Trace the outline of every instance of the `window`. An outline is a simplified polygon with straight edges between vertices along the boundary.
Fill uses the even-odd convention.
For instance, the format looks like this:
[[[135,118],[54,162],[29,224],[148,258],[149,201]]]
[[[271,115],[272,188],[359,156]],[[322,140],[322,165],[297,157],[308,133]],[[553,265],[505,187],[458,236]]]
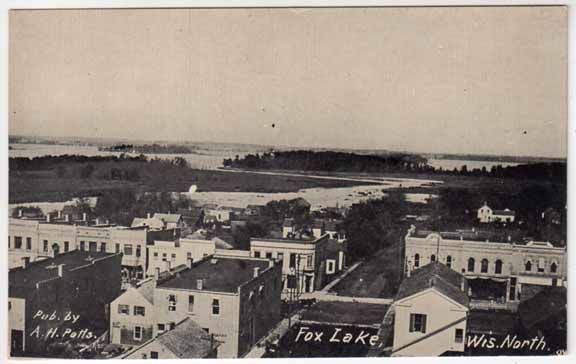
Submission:
[[[272,252],[266,252],[266,258],[268,259],[272,259]]]
[[[165,324],[159,324],[157,325],[158,329],[158,334],[160,334],[164,332],[165,330]]]
[[[19,249],[23,248],[22,247],[22,237],[16,236],[14,238],[14,248]]]
[[[473,259],[472,257],[468,259],[468,272],[474,272],[475,268],[475,262],[474,257]]]
[[[556,262],[552,262],[552,264],[550,266],[550,272],[553,273],[557,273],[557,266]]]
[[[525,266],[525,271],[530,272],[532,269],[532,265],[531,261],[526,261]]]
[[[287,278],[287,288],[292,289],[296,288],[297,287],[296,280],[296,276],[294,275],[288,275]]]
[[[436,261],[436,257],[433,253],[433,255],[431,255],[430,260],[431,262],[435,262]]]
[[[283,255],[285,254],[281,253],[277,253],[277,259],[280,260],[278,261],[283,260]]]
[[[187,259],[192,258],[192,253],[191,252],[187,252]]]
[[[174,329],[176,325],[175,322],[170,322],[169,325],[169,329],[172,330]]]
[[[289,253],[289,267],[292,268],[296,267],[296,254]]]
[[[48,240],[43,240],[43,250],[44,252],[48,252]]]
[[[502,272],[502,262],[499,258],[495,263],[495,274],[501,274]]]
[[[158,252],[154,252],[153,255],[153,259],[156,260],[158,259]]]
[[[97,242],[90,241],[89,244],[89,251],[92,252],[97,252]]]
[[[140,257],[141,255],[141,245],[137,245],[136,248],[136,257]]]
[[[306,265],[308,268],[312,268],[312,255],[307,255],[306,258]]]
[[[455,342],[458,343],[463,343],[464,339],[464,333],[463,329],[459,328],[456,328],[455,331]]]
[[[545,259],[543,258],[539,258],[538,261],[538,272],[544,272],[545,270]]]
[[[145,307],[141,306],[134,306],[134,315],[137,316],[145,316]]]
[[[336,263],[334,260],[327,260],[326,271],[327,274],[333,274],[335,273],[335,269]]]
[[[118,313],[120,314],[129,315],[129,305],[119,304],[118,307]]]
[[[188,300],[188,312],[190,313],[194,312],[194,297],[193,295],[189,295]]]
[[[131,256],[132,254],[132,244],[124,244],[124,255]]]
[[[85,251],[85,241],[80,241],[80,249],[81,251]]]
[[[488,271],[488,267],[489,263],[487,259],[482,259],[481,264],[481,273],[487,273]]]
[[[142,327],[139,326],[135,326],[134,329],[133,336],[134,340],[140,341],[142,338]]]
[[[173,262],[176,258],[176,254],[172,253],[171,255],[171,259]]]
[[[169,295],[168,298],[169,303],[168,306],[168,311],[176,311],[176,296],[174,295]]]
[[[105,242],[101,242],[100,248],[100,252],[105,253],[106,251],[106,244]]]
[[[27,237],[26,240],[26,248],[27,250],[31,250],[32,248],[32,242],[30,237]]]
[[[147,354],[143,353],[141,357],[143,359],[147,359]]]
[[[11,246],[10,242],[11,242],[10,236],[8,236],[8,245],[9,249]]]
[[[158,359],[158,352],[154,351],[151,351],[150,354],[150,358],[153,359]]]
[[[419,254],[415,254],[414,259],[414,267],[417,268],[419,267],[420,263],[420,256]]]
[[[116,243],[115,246],[115,251],[116,253],[120,253],[120,244]]]
[[[70,242],[66,241],[64,243],[64,252],[68,252],[69,250],[69,243]]]
[[[167,259],[167,255],[168,254],[164,253],[162,255],[162,261],[166,261]]]
[[[254,251],[254,257],[256,258],[260,258],[260,252],[258,251]]]
[[[452,258],[451,256],[447,256],[446,259],[446,266],[449,268],[451,268],[452,262]]]
[[[409,331],[412,332],[418,332],[425,333],[426,331],[426,315],[424,314],[410,314],[410,326]]]
[[[213,299],[212,304],[212,314],[215,315],[219,315],[220,313],[220,304],[219,299]]]

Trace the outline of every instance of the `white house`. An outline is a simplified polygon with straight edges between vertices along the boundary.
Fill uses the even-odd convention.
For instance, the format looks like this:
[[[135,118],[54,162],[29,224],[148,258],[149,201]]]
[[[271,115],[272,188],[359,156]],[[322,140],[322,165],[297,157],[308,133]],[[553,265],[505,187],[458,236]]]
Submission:
[[[391,356],[438,356],[448,352],[464,352],[467,320],[469,309],[469,299],[467,293],[467,282],[465,277],[442,264],[436,261],[411,272],[408,277],[404,279],[392,307],[394,311],[393,342]]]
[[[494,210],[488,206],[486,201],[483,206],[478,209],[477,217],[481,223],[504,222],[514,222],[515,218],[515,212],[509,209],[499,210]]]

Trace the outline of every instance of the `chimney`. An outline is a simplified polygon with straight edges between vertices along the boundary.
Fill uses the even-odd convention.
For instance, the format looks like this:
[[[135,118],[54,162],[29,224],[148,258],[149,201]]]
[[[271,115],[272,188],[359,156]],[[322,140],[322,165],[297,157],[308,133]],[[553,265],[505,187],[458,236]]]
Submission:
[[[187,268],[190,269],[192,268],[193,262],[193,258],[189,257],[188,259],[187,257],[186,264]]]
[[[169,272],[171,269],[171,262],[168,260],[166,260],[165,262],[164,260],[165,270]]]
[[[156,281],[159,280],[160,272],[160,268],[158,267],[156,267],[154,271],[154,278]]]
[[[30,258],[28,257],[23,257],[21,258],[22,262],[22,268],[25,269],[27,268],[30,262]]]
[[[82,221],[86,222],[87,220],[87,213],[85,212],[83,213],[83,217]]]
[[[254,270],[254,272],[253,277],[255,278],[259,276],[260,267],[259,269],[259,267],[255,267]]]
[[[198,290],[202,290],[203,288],[203,279],[197,279],[197,288]]]
[[[64,273],[64,265],[66,264],[59,264],[58,267],[58,275],[59,277],[63,277]]]

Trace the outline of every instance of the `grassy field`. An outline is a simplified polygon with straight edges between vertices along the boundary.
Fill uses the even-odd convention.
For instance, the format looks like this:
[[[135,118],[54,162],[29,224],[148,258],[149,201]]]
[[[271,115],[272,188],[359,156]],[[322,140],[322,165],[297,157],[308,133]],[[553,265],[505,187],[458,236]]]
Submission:
[[[98,172],[110,167],[106,163],[98,164],[94,173],[90,178],[66,177],[59,176],[56,169],[16,171],[9,171],[9,203],[14,203],[44,201],[48,202],[57,201],[64,201],[74,197],[93,196],[108,190],[119,189],[127,189],[139,192],[186,192],[192,184],[198,185],[198,191],[255,192],[294,192],[301,189],[321,187],[326,188],[344,187],[367,184],[359,182],[321,179],[315,179],[304,176],[279,176],[258,174],[247,172],[232,172],[212,170],[197,170],[186,168],[159,166],[128,161],[112,162],[113,168],[137,168],[139,172],[139,180],[133,181],[105,178]],[[72,164],[65,168],[75,168]]]

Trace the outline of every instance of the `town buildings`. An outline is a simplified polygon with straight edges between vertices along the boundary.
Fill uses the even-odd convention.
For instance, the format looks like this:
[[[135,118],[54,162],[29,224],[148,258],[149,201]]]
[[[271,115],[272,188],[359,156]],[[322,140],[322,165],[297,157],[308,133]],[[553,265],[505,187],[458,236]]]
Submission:
[[[521,299],[523,285],[530,284],[549,286],[565,286],[567,277],[566,248],[555,247],[551,243],[531,241],[527,242],[516,242],[507,240],[500,242],[485,240],[477,231],[443,232],[419,231],[412,227],[405,238],[405,263],[406,273],[432,262],[440,262],[455,271],[464,274],[469,280],[472,300],[478,306],[484,305],[480,301],[489,301],[488,308],[497,306],[514,308]]]
[[[147,245],[155,240],[179,238],[179,229],[157,230],[152,230],[146,227],[124,227],[107,224],[102,222],[98,219],[88,220],[85,214],[81,221],[73,221],[66,215],[59,218],[53,218],[48,214],[44,219],[9,218],[9,227],[8,247],[9,255],[9,267],[14,268],[22,265],[22,258],[29,258],[29,261],[36,261],[57,254],[77,250],[91,252],[122,253],[122,273],[125,284],[144,278],[147,261]]]
[[[292,223],[289,219],[284,225],[284,238],[250,238],[250,256],[257,258],[272,259],[279,262],[282,267],[283,283],[283,291],[285,295],[297,295],[301,293],[312,292],[322,287],[337,273],[344,269],[344,246],[330,239],[329,235],[325,234],[319,238],[309,237],[301,235],[297,236],[293,229]]]
[[[154,293],[154,300],[156,324],[153,335],[166,331],[188,316],[221,343],[218,350],[218,358],[241,357],[280,321],[281,267],[271,260],[243,257],[218,256],[214,255],[193,264],[189,259],[187,268],[158,281]]]
[[[410,272],[401,285],[392,307],[394,319],[393,328],[393,344],[391,356],[439,356],[449,352],[463,353],[465,349],[465,342],[467,319],[469,308],[469,299],[467,293],[467,282],[464,276],[437,262],[431,262],[424,266]]]
[[[121,254],[81,251],[76,250],[60,254],[54,253],[54,257],[30,262],[27,257],[23,257],[23,266],[9,270],[9,337],[12,356],[41,354],[45,357],[50,357],[54,346],[72,339],[91,342],[107,330],[107,307],[121,292]]]
[[[147,275],[153,275],[156,268],[160,268],[162,272],[171,268],[186,263],[189,258],[194,261],[198,261],[209,255],[217,254],[219,251],[233,249],[233,246],[216,236],[213,236],[204,230],[198,230],[187,237],[171,240],[157,240],[148,246],[148,251],[149,257]]]

